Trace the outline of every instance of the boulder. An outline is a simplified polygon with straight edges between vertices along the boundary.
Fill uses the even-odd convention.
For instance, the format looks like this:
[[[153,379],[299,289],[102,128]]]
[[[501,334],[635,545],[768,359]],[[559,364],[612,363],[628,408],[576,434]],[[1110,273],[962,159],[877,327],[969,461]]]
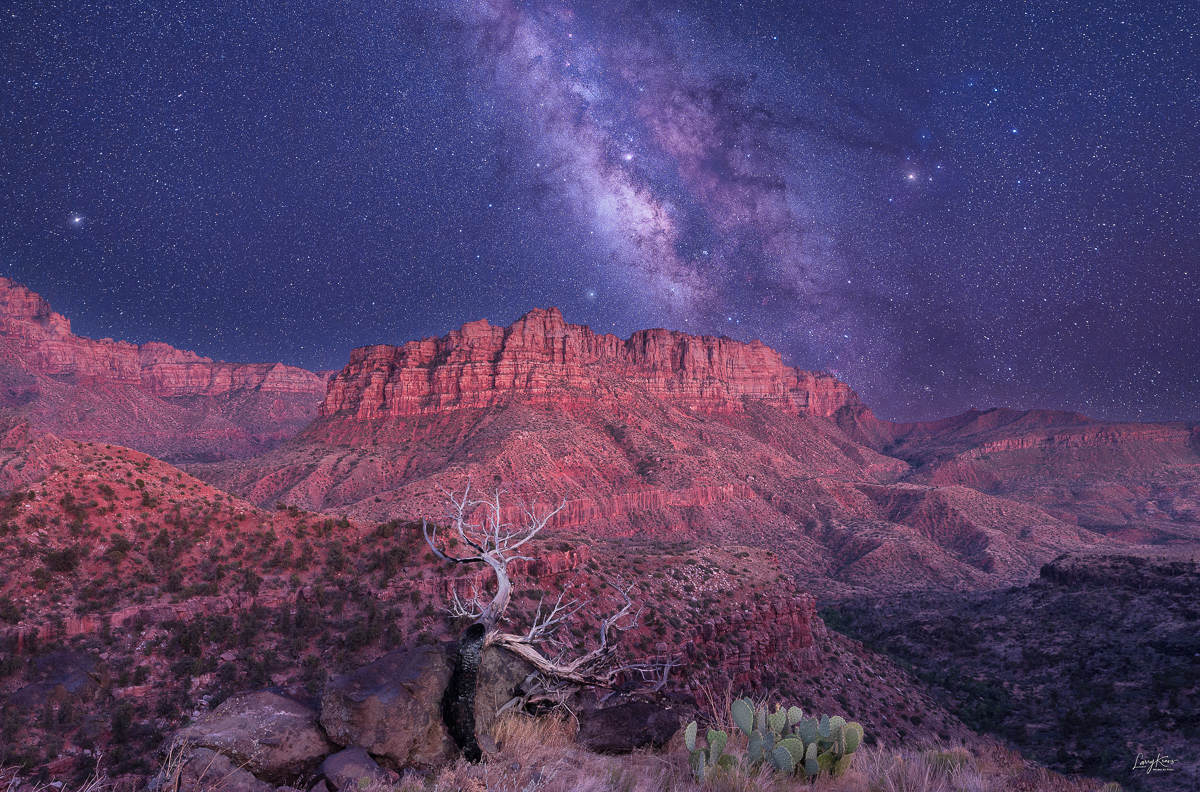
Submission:
[[[375,762],[365,749],[355,746],[343,750],[328,757],[320,766],[319,773],[339,792],[353,792],[372,782],[389,782],[389,777],[386,771]],[[367,779],[367,784],[362,783],[362,779]]]
[[[639,748],[651,747],[656,749],[667,743],[680,727],[680,716],[675,710],[649,701],[634,700],[608,707],[583,711],[578,715],[579,727],[577,742],[592,751],[602,753],[627,753]]]
[[[239,693],[223,702],[211,713],[175,733],[174,741],[214,750],[228,757],[239,767],[244,767],[259,778],[278,784],[293,780],[315,769],[322,760],[336,749],[318,725],[317,713],[311,708],[291,698],[269,691]]]
[[[452,671],[445,652],[439,645],[396,650],[349,674],[335,678],[327,684],[321,703],[321,723],[330,739],[341,746],[360,746],[395,768],[407,765],[432,765],[451,757],[456,750],[442,722],[442,697]]]
[[[178,774],[178,787],[174,786],[171,778],[160,778],[158,788],[178,792],[274,792],[274,786],[256,778],[249,772],[234,765],[228,757],[206,748],[192,748],[184,752]]]
[[[477,673],[475,700],[475,724],[477,737],[488,736],[495,739],[494,728],[497,710],[513,698],[520,686],[534,669],[532,665],[512,652],[496,647],[489,647],[484,650]]]

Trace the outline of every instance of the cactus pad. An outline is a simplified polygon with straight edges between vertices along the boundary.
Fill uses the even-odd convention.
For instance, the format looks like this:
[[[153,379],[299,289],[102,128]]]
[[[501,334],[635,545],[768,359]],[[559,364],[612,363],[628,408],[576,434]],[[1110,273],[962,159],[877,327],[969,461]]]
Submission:
[[[732,703],[731,710],[732,717],[735,724],[745,735],[749,736],[754,729],[754,711],[749,701],[745,699],[737,699]]]

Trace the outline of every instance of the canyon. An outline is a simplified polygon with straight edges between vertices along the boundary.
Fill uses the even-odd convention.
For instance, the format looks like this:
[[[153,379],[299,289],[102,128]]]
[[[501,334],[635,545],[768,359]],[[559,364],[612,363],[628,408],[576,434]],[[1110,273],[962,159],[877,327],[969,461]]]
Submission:
[[[844,711],[893,744],[913,734],[970,742],[978,739],[962,721],[1022,741],[1011,718],[975,718],[971,695],[1016,696],[1008,664],[1025,648],[1066,662],[1081,639],[999,628],[1018,619],[1024,602],[1049,610],[1120,568],[1120,598],[1094,598],[1116,612],[1132,599],[1142,614],[1167,601],[1171,614],[1153,640],[1169,644],[1194,626],[1195,565],[1166,566],[1136,585],[1129,557],[1190,561],[1200,543],[1200,423],[1121,424],[1055,410],[978,409],[937,421],[899,424],[876,417],[852,389],[829,374],[795,369],[765,344],[654,329],[622,339],[567,322],[557,309],[534,309],[506,328],[474,321],[439,338],[358,348],[341,371],[311,372],[281,364],[220,362],[162,344],[84,339],[37,294],[0,278],[0,490],[9,492],[0,517],[0,641],[14,658],[42,658],[48,645],[86,652],[105,694],[77,702],[87,716],[37,733],[30,746],[61,732],[77,746],[108,744],[133,773],[157,734],[150,724],[180,722],[240,688],[271,685],[310,695],[328,678],[399,644],[449,640],[456,626],[436,609],[484,584],[486,575],[447,568],[425,552],[419,521],[445,518],[448,492],[501,490],[507,519],[520,525],[524,509],[556,512],[531,560],[514,562],[514,622],[529,623],[541,592],[565,587],[602,608],[614,605],[610,580],[637,581],[648,612],[626,641],[632,656],[673,660],[675,683],[692,692],[740,688],[774,690],[821,711]],[[984,601],[1006,643],[976,664],[935,621],[945,612],[977,643],[987,638],[970,620]],[[0,691],[26,715],[25,698],[55,710],[63,693],[46,678],[24,681],[0,663]],[[1148,725],[1172,698],[1195,693],[1195,680],[1158,658],[1162,695],[1140,715]],[[870,646],[939,665],[963,684],[931,676],[922,683]],[[1086,739],[1057,761],[1064,769],[1116,772]],[[137,716],[129,733],[91,710],[109,693]],[[1050,721],[1040,698],[1056,689],[1045,679],[1019,710]],[[589,640],[583,619],[570,624],[578,649]],[[826,629],[822,614],[869,645]],[[1046,751],[1049,725],[1029,745]],[[1136,684],[1106,666],[1113,685]]]
[[[625,339],[568,323],[557,309],[534,309],[506,328],[478,320],[438,338],[358,348],[343,370],[318,374],[280,364],[226,364],[167,346],[82,338],[38,294],[0,278],[0,423],[10,449],[44,436],[121,444],[182,465],[190,474],[262,507],[290,506],[368,521],[441,516],[447,490],[503,488],[514,518],[523,504],[544,508],[562,505],[551,526],[559,532],[628,539],[688,538],[714,542],[747,542],[786,549],[790,575],[824,598],[929,587],[957,590],[992,588],[1034,579],[1041,565],[1067,550],[1200,542],[1200,424],[1120,424],[1049,410],[977,409],[938,421],[905,424],[878,419],[850,387],[830,375],[788,366],[766,345],[657,329],[640,331]],[[27,460],[26,474],[2,473],[15,485],[46,464]]]
[[[987,588],[1030,580],[1043,564],[1065,550],[1134,542],[1191,542],[1200,539],[1190,516],[1197,500],[1198,428],[1187,424],[1114,424],[1054,411],[976,410],[938,422],[903,424],[878,419],[851,389],[830,375],[791,368],[765,345],[658,330],[641,331],[624,340],[567,323],[557,310],[533,310],[505,329],[476,321],[442,337],[357,349],[346,367],[334,376],[314,422],[274,450],[252,459],[187,466],[195,475],[261,505],[280,503],[343,513],[358,519],[385,519],[396,513],[439,517],[446,492],[474,485],[503,488],[511,499],[562,507],[553,528],[610,537],[696,537],[711,541],[747,541],[786,548],[797,580],[822,597],[933,586],[949,589]]]

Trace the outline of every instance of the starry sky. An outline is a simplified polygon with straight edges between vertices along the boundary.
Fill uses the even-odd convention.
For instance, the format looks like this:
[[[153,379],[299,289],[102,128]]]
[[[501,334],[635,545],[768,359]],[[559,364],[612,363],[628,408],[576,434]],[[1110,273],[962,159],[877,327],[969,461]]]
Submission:
[[[96,3],[8,2],[0,12],[0,272],[43,294],[81,335],[167,343],[216,358],[340,369],[353,347],[439,335],[480,317],[503,326],[533,307],[559,306],[568,321],[624,336],[648,326],[768,342],[792,365],[832,372],[855,388],[880,417],[914,421],[999,405],[1067,409],[1118,420],[1200,419],[1200,13],[1194,0],[1105,2],[981,0],[837,2],[443,0],[219,2],[160,0]]]

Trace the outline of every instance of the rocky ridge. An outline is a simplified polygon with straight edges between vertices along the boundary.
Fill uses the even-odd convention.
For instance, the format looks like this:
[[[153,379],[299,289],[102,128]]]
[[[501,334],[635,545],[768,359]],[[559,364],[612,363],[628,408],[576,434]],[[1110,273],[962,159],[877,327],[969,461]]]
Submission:
[[[120,443],[164,457],[179,459],[216,459],[257,454],[300,431],[316,414],[316,407],[325,394],[325,375],[278,363],[233,363],[217,361],[155,341],[139,345],[107,338],[98,340],[73,335],[70,320],[55,312],[41,296],[5,278],[0,278],[0,408],[19,414],[36,431],[50,431],[64,437]]]
[[[70,320],[55,312],[42,297],[9,279],[0,277],[0,334],[9,350],[33,373],[62,378],[137,386],[146,392],[164,398],[187,396],[220,396],[239,390],[256,389],[264,393],[300,394],[319,397],[325,394],[325,380],[321,375],[284,364],[232,363],[217,361],[155,341],[140,345],[108,338],[97,340],[73,335]]]

